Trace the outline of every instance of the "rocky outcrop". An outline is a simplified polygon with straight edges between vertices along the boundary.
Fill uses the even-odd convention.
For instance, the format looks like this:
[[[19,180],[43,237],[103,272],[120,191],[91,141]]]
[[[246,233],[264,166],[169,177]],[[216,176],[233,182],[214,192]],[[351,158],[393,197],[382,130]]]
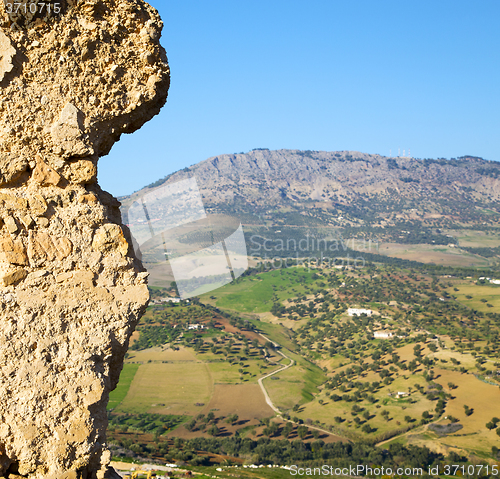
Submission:
[[[142,0],[71,0],[60,2],[60,11],[9,14],[7,2],[0,2],[0,419],[0,477],[105,477],[111,457],[106,446],[106,406],[109,392],[116,387],[130,336],[148,301],[146,274],[132,252],[127,229],[121,223],[119,203],[97,185],[97,158],[108,153],[121,134],[133,132],[158,113],[165,102],[169,85],[169,71],[165,52],[159,44],[162,23],[156,11]]]

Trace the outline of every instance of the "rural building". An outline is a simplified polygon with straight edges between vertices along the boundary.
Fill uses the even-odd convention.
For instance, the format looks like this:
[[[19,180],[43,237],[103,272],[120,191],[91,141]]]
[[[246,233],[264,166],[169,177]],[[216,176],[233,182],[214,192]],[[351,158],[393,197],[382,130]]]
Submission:
[[[360,316],[361,314],[365,314],[368,316],[372,316],[373,312],[372,310],[359,308],[349,308],[347,311],[348,315],[351,316]]]
[[[173,303],[180,303],[181,301],[181,299],[179,298],[165,297],[157,299],[156,299],[151,302],[154,304]]]
[[[188,330],[201,330],[205,329],[205,326],[202,324],[191,324],[189,325],[188,326]]]
[[[394,333],[393,332],[385,331],[375,331],[374,334],[374,338],[377,339],[390,339],[394,337]]]

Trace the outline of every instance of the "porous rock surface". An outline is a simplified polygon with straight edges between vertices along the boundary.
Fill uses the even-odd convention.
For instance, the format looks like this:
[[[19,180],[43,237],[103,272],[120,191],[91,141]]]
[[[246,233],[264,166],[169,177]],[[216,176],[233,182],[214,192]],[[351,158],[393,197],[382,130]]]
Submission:
[[[148,303],[146,274],[130,248],[129,233],[121,223],[118,201],[98,187],[96,178],[98,157],[107,154],[122,133],[132,133],[159,112],[165,102],[169,85],[169,71],[165,52],[158,43],[163,25],[155,9],[141,0],[67,0],[64,11],[49,18],[34,18],[16,22],[6,13],[4,2],[0,3],[0,476],[13,478],[104,477],[109,474],[110,455],[106,445],[106,408],[109,392],[116,386],[131,333]]]

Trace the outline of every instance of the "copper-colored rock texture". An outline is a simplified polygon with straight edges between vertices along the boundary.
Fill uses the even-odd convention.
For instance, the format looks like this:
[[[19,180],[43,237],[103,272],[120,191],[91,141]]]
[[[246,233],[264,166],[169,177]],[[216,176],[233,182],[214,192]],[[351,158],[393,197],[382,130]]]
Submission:
[[[116,386],[131,333],[148,303],[146,274],[130,247],[129,234],[121,222],[118,202],[97,185],[97,160],[108,153],[121,134],[133,132],[157,114],[166,101],[170,78],[166,55],[159,43],[162,23],[155,9],[141,0],[68,0],[59,14],[14,18],[6,13],[7,4],[0,1],[0,477],[56,478],[61,477],[101,478],[109,474],[110,455],[106,446],[106,408],[109,392]]]

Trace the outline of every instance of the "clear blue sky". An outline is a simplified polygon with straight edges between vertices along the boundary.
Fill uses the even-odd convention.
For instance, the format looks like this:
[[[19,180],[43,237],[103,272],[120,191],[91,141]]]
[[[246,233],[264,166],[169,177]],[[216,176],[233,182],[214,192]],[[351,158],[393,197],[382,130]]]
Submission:
[[[453,157],[469,154],[500,161],[500,1],[424,0],[416,1],[394,0],[300,0],[150,0],[151,4],[159,10],[164,22],[162,42],[167,51],[171,70],[171,85],[168,102],[160,114],[134,135],[125,135],[108,156],[100,160],[99,181],[102,187],[115,195],[128,194],[172,172],[218,154],[241,152],[260,147],[323,150],[354,150],[385,155],[409,148],[414,157]]]

